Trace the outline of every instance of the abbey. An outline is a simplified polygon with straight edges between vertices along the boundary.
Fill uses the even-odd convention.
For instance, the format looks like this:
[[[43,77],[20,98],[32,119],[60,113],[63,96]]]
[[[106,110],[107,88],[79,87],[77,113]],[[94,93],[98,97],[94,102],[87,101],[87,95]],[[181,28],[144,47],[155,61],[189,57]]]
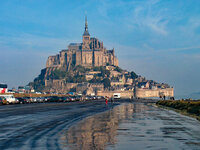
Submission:
[[[112,50],[108,50],[103,46],[103,42],[100,41],[96,38],[92,37],[91,38],[88,29],[87,17],[85,20],[85,29],[82,38],[82,43],[70,43],[68,47],[68,49],[60,51],[60,54],[53,56],[49,56],[46,65],[47,68],[56,68],[66,70],[70,70],[72,66],[83,65],[81,66],[87,67],[102,66],[111,65],[118,66],[118,60],[116,56],[115,57],[115,52],[114,47]]]

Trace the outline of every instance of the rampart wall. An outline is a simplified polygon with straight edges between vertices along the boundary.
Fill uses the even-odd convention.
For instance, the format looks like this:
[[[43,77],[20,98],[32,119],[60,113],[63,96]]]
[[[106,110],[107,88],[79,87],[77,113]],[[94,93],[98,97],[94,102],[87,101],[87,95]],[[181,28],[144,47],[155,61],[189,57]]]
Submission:
[[[159,89],[143,89],[137,88],[136,87],[134,96],[137,97],[141,98],[152,97],[158,97],[162,96],[173,97],[174,95],[174,90],[173,88]]]
[[[104,96],[113,97],[114,93],[120,93],[121,98],[132,98],[134,94],[133,95],[133,91],[97,91],[97,96],[102,96],[106,97]]]

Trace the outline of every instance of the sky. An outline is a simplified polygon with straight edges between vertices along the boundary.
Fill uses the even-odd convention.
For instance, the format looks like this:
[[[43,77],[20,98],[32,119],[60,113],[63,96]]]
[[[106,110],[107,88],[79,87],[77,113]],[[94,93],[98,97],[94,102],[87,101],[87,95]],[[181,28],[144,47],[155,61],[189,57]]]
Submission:
[[[90,35],[99,39],[104,42],[104,46],[109,49],[114,48],[121,67],[130,71],[134,71],[138,74],[147,78],[160,82],[167,83],[174,87],[175,96],[180,96],[189,95],[200,91],[200,0],[103,0],[59,0],[55,1],[43,0],[0,0],[0,83],[7,83],[9,88],[16,87],[27,84],[40,74],[40,70],[45,67],[48,56],[57,54],[61,49],[66,49],[69,43],[74,42],[81,42],[84,29],[84,25],[85,15],[87,15]]]

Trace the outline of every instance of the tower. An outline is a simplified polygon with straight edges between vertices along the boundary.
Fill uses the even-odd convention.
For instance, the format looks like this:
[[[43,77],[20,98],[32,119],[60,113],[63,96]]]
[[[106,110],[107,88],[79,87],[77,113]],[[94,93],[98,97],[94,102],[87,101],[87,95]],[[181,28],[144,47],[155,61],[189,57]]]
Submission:
[[[90,35],[88,31],[88,27],[87,16],[85,18],[85,29],[83,35],[83,43],[82,48],[85,49],[89,50],[90,48],[89,44],[90,46]]]

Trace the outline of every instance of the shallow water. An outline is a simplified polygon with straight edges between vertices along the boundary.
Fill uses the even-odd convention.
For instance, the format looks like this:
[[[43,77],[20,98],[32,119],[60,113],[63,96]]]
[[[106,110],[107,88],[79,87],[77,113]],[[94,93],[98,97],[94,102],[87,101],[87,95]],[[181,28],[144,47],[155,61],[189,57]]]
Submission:
[[[115,107],[115,108],[103,113],[98,114],[87,118],[75,125],[66,130],[61,131],[58,139],[59,147],[62,149],[118,149],[138,149],[153,149],[151,150],[160,149],[168,149],[172,150],[177,149],[200,149],[200,122],[192,118],[178,114],[176,112],[155,107],[151,105],[138,103],[126,103]]]
[[[104,112],[111,108],[106,106],[104,101],[91,101],[93,102],[88,101],[88,102],[59,103],[47,103],[20,105],[8,105],[0,107],[0,150],[60,150],[59,137],[60,139],[60,132],[69,129],[69,128],[85,118],[101,112]]]

